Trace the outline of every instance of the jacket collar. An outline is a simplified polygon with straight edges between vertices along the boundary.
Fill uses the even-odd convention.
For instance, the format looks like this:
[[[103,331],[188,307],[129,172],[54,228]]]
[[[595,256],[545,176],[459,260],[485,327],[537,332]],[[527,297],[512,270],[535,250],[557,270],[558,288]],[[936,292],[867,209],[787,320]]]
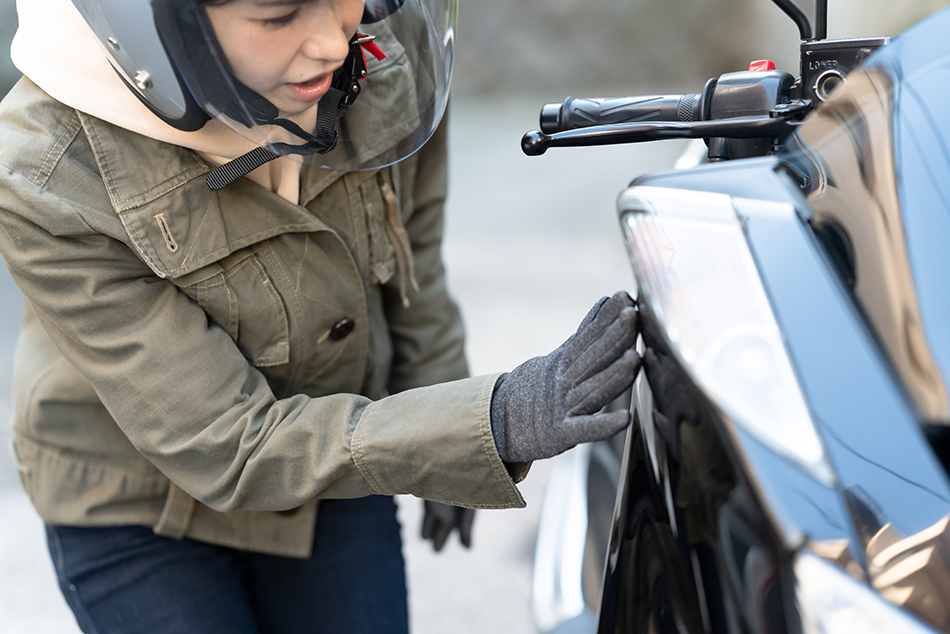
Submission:
[[[218,192],[211,192],[204,179],[210,168],[192,151],[132,133],[90,116],[79,114],[114,210],[119,216],[136,250],[153,271],[161,277],[176,278],[212,263],[242,248],[284,233],[331,230],[327,225],[304,209],[245,179],[240,180]],[[333,181],[324,177],[319,185],[326,187]]]

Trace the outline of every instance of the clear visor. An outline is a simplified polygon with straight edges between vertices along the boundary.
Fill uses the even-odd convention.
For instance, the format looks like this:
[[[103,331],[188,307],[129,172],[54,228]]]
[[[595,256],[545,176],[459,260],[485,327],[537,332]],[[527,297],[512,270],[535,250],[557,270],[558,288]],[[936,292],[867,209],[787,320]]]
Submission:
[[[432,136],[443,115],[449,92],[458,0],[317,0],[263,10],[251,0],[236,0],[223,4],[194,4],[177,10],[177,31],[179,46],[168,46],[188,87],[203,110],[255,144],[285,155],[288,147],[301,145],[334,132],[333,148],[294,158],[318,167],[343,171],[377,169],[399,161],[414,153]],[[351,32],[329,29],[334,45],[321,46],[322,18],[353,16]],[[345,108],[339,108],[340,96],[355,82],[359,93]],[[350,53],[339,70],[343,49]],[[346,81],[353,67],[356,71],[353,81]],[[255,45],[267,48],[257,53]]]

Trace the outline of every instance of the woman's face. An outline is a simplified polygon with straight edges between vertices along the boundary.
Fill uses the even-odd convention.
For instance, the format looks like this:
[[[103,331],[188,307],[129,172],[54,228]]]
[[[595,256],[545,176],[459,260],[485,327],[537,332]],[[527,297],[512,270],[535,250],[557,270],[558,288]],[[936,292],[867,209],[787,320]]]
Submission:
[[[356,31],[363,14],[364,0],[234,0],[220,5],[206,5],[205,9],[221,47],[237,79],[261,95],[277,107],[283,116],[298,114],[313,106],[328,90],[334,71],[342,65],[349,52],[349,43]]]

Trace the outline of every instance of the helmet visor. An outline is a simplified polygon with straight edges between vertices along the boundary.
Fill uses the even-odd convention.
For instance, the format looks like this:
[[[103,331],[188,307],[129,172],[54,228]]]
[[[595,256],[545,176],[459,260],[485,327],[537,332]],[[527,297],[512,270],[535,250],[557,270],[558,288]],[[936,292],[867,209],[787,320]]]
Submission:
[[[431,137],[443,116],[450,85],[458,0],[305,0],[295,4],[233,0],[221,3],[198,0],[164,0],[170,11],[161,16],[156,0],[156,19],[168,53],[200,108],[254,143],[278,154],[287,154],[286,147],[333,138],[318,151],[296,158],[322,168],[345,171],[382,168],[413,154]],[[300,82],[293,72],[300,67],[315,75]],[[324,46],[320,36],[327,31],[336,42]],[[330,25],[326,30],[321,24],[324,17]],[[346,15],[356,15],[348,25]]]

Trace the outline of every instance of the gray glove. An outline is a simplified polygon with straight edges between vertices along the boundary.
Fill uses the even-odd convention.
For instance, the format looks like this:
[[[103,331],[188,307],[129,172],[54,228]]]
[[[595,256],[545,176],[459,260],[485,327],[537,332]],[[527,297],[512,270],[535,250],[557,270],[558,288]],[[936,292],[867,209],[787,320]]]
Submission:
[[[549,355],[532,359],[519,366],[496,383],[491,402],[491,426],[497,449],[504,462],[519,463],[552,457],[581,443],[609,438],[622,430],[629,422],[629,411],[600,412],[601,409],[630,387],[639,369],[641,359],[634,349],[637,337],[637,314],[633,301],[626,292],[620,292],[609,298],[602,298],[586,316],[574,334],[561,346]]]
[[[422,528],[422,539],[431,539],[436,553],[441,550],[453,529],[458,528],[461,543],[467,548],[471,548],[471,534],[475,510],[453,506],[431,501],[425,499],[424,504],[425,513]]]

